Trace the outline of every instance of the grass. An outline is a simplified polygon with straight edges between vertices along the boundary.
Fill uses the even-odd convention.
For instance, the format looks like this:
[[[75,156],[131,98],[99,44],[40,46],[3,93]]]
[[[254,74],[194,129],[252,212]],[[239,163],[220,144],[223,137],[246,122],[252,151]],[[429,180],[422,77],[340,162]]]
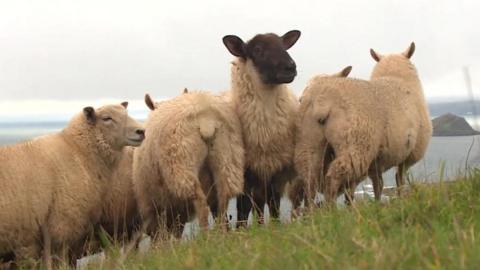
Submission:
[[[114,268],[127,269],[329,269],[479,269],[480,262],[480,170],[465,179],[454,182],[442,182],[438,184],[421,184],[412,186],[412,192],[407,196],[395,199],[386,204],[371,202],[357,202],[353,207],[332,209],[318,209],[289,225],[283,225],[273,222],[266,226],[254,226],[247,230],[241,230],[225,233],[218,230],[203,232],[194,240],[186,242],[174,241],[155,242],[153,249],[145,255],[135,254],[130,255],[123,264]],[[118,250],[114,248],[103,268],[108,269],[112,268]]]

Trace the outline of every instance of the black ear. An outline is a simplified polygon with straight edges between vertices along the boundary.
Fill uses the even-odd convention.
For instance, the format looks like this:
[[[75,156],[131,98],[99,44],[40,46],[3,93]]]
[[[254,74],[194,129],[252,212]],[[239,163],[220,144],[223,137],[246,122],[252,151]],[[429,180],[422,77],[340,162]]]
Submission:
[[[85,107],[83,110],[83,112],[88,122],[93,123],[95,123],[96,119],[95,111],[94,108],[89,106],[90,107]]]
[[[227,35],[222,38],[224,44],[231,54],[237,57],[239,57],[246,58],[245,45],[245,43],[238,36],[232,35]]]
[[[289,49],[290,48],[296,43],[299,38],[301,34],[302,33],[298,30],[292,30],[288,32],[281,37],[284,45],[285,49]]]
[[[183,93],[183,94],[187,94],[188,93],[188,89],[186,88],[184,88]]]
[[[346,67],[340,72],[340,76],[343,77],[348,77],[348,76],[350,73],[352,69],[352,66],[348,66]]]
[[[145,97],[145,102],[148,108],[153,111],[155,108],[154,103],[150,96],[148,95],[150,94],[146,94]]]
[[[403,55],[409,59],[410,59],[413,54],[415,50],[415,44],[413,41],[404,53],[403,51]]]
[[[381,58],[381,55],[380,55],[372,49],[370,49],[370,53],[373,59],[377,62],[379,62]]]
[[[129,103],[126,101],[124,102],[122,102],[121,104],[126,110],[127,108]]]

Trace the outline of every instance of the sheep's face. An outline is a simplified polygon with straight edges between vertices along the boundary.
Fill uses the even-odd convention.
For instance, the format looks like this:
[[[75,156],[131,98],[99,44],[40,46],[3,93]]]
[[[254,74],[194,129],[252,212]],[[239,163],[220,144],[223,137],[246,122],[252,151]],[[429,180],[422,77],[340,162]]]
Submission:
[[[294,45],[300,36],[300,31],[296,30],[291,30],[281,37],[273,33],[257,35],[245,44],[239,37],[232,35],[228,35],[223,38],[223,42],[232,55],[239,57],[247,61],[251,60],[263,83],[268,84],[280,84],[292,82],[297,74],[295,62],[286,51]]]
[[[120,105],[109,105],[101,107],[95,110],[91,107],[86,107],[83,111],[87,122],[95,127],[97,139],[109,145],[114,149],[120,149],[126,146],[139,146],[145,137],[145,130],[140,123],[128,116],[127,110],[128,102],[124,102]]]

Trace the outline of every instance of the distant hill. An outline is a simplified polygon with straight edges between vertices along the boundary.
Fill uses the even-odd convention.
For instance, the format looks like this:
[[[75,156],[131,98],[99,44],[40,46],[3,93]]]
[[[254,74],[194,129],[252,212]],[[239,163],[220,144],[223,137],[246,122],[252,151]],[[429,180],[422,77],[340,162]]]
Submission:
[[[458,115],[469,115],[473,114],[472,103],[471,101],[458,101],[454,102],[449,102],[431,103],[429,104],[429,108],[431,116],[439,116],[448,113],[450,113]],[[477,113],[480,113],[480,100],[476,100],[474,103],[477,110]]]
[[[480,132],[473,129],[464,118],[451,113],[447,113],[436,118],[432,120],[433,128],[433,136],[464,136],[479,135]]]

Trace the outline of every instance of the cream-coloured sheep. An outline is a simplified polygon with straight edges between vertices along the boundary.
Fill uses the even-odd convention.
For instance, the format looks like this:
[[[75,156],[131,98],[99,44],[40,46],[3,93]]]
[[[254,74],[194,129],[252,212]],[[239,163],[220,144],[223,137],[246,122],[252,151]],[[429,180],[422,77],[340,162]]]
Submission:
[[[373,52],[371,53],[381,60],[374,70],[371,81],[358,80],[333,76],[318,76],[312,79],[303,93],[299,115],[299,133],[296,145],[295,164],[298,171],[305,180],[306,186],[307,200],[312,200],[319,181],[320,191],[324,191],[328,202],[332,202],[339,192],[346,188],[347,198],[352,199],[355,186],[368,175],[372,178],[376,200],[380,199],[383,186],[382,173],[394,166],[399,166],[397,174],[397,185],[402,186],[402,172],[423,157],[431,132],[431,125],[421,87],[416,70],[409,60],[414,50],[413,43],[405,53],[381,57]],[[331,162],[323,160],[330,146],[334,156]]]
[[[228,200],[242,192],[243,184],[244,152],[239,121],[230,105],[220,97],[212,95],[206,92],[194,92],[190,91],[170,100],[154,103],[147,94],[146,99],[146,105],[152,110],[146,122],[148,130],[145,142],[135,151],[133,173],[134,177],[134,190],[145,229],[150,233],[155,232],[159,225],[165,225],[168,231],[179,236],[183,229],[183,225],[196,215],[199,219],[200,225],[205,228],[208,224],[208,206],[215,216],[225,217]]]
[[[245,222],[252,207],[262,216],[265,203],[267,203],[272,216],[277,217],[281,197],[287,182],[295,178],[295,172],[293,168],[293,160],[296,112],[298,108],[298,101],[286,84],[292,82],[296,74],[296,64],[286,50],[294,45],[300,36],[300,31],[293,30],[280,37],[275,34],[259,34],[245,44],[239,37],[233,35],[225,36],[222,41],[231,54],[237,57],[232,63],[231,72],[231,95],[225,95],[226,99],[230,99],[240,120],[246,153],[245,194],[237,199],[238,221]]]
[[[408,169],[424,157],[427,148],[432,135],[432,126],[427,105],[420,80],[416,69],[410,60],[415,50],[415,44],[412,42],[408,48],[402,53],[386,55],[380,55],[371,48],[370,52],[374,60],[378,62],[374,68],[370,79],[371,83],[376,85],[385,92],[386,98],[393,94],[390,103],[397,105],[398,110],[391,110],[391,113],[386,131],[387,135],[384,139],[381,151],[373,167],[370,171],[369,175],[373,182],[377,199],[381,196],[383,185],[382,173],[393,167],[397,166],[396,179],[396,183],[400,190],[404,183],[404,174]]]
[[[327,142],[323,130],[319,127],[319,123],[316,115],[318,108],[313,107],[317,99],[324,98],[317,89],[326,82],[334,85],[342,83],[350,73],[353,67],[349,66],[337,73],[329,75],[324,74],[313,77],[309,82],[300,99],[300,106],[298,114],[294,161],[296,170],[300,176],[300,180],[288,186],[289,197],[291,198],[294,210],[300,206],[302,199],[305,199],[305,206],[311,206],[318,191],[325,193],[325,184],[324,177],[327,172],[328,167],[334,157],[334,152],[331,146]],[[342,95],[341,91],[330,90],[338,93],[335,94]],[[321,97],[315,97],[316,93]],[[342,189],[346,188],[343,185]]]
[[[109,190],[105,195],[103,199],[103,212],[100,224],[106,232],[116,239],[123,239],[126,237],[131,236],[134,230],[137,226],[139,222],[138,210],[135,197],[133,190],[133,180],[132,172],[134,147],[125,147],[117,167],[114,171],[110,184]]]
[[[0,185],[2,189],[0,197],[0,254],[13,251],[17,257],[39,257],[42,246],[48,264],[50,247],[56,254],[66,248],[75,252],[88,232],[96,225],[100,218],[102,199],[108,190],[110,179],[120,157],[123,148],[127,145],[137,146],[143,141],[144,129],[140,124],[128,116],[126,109],[128,102],[121,105],[110,105],[95,109],[87,107],[72,119],[64,130],[56,134],[48,135],[15,145],[0,148]]]

